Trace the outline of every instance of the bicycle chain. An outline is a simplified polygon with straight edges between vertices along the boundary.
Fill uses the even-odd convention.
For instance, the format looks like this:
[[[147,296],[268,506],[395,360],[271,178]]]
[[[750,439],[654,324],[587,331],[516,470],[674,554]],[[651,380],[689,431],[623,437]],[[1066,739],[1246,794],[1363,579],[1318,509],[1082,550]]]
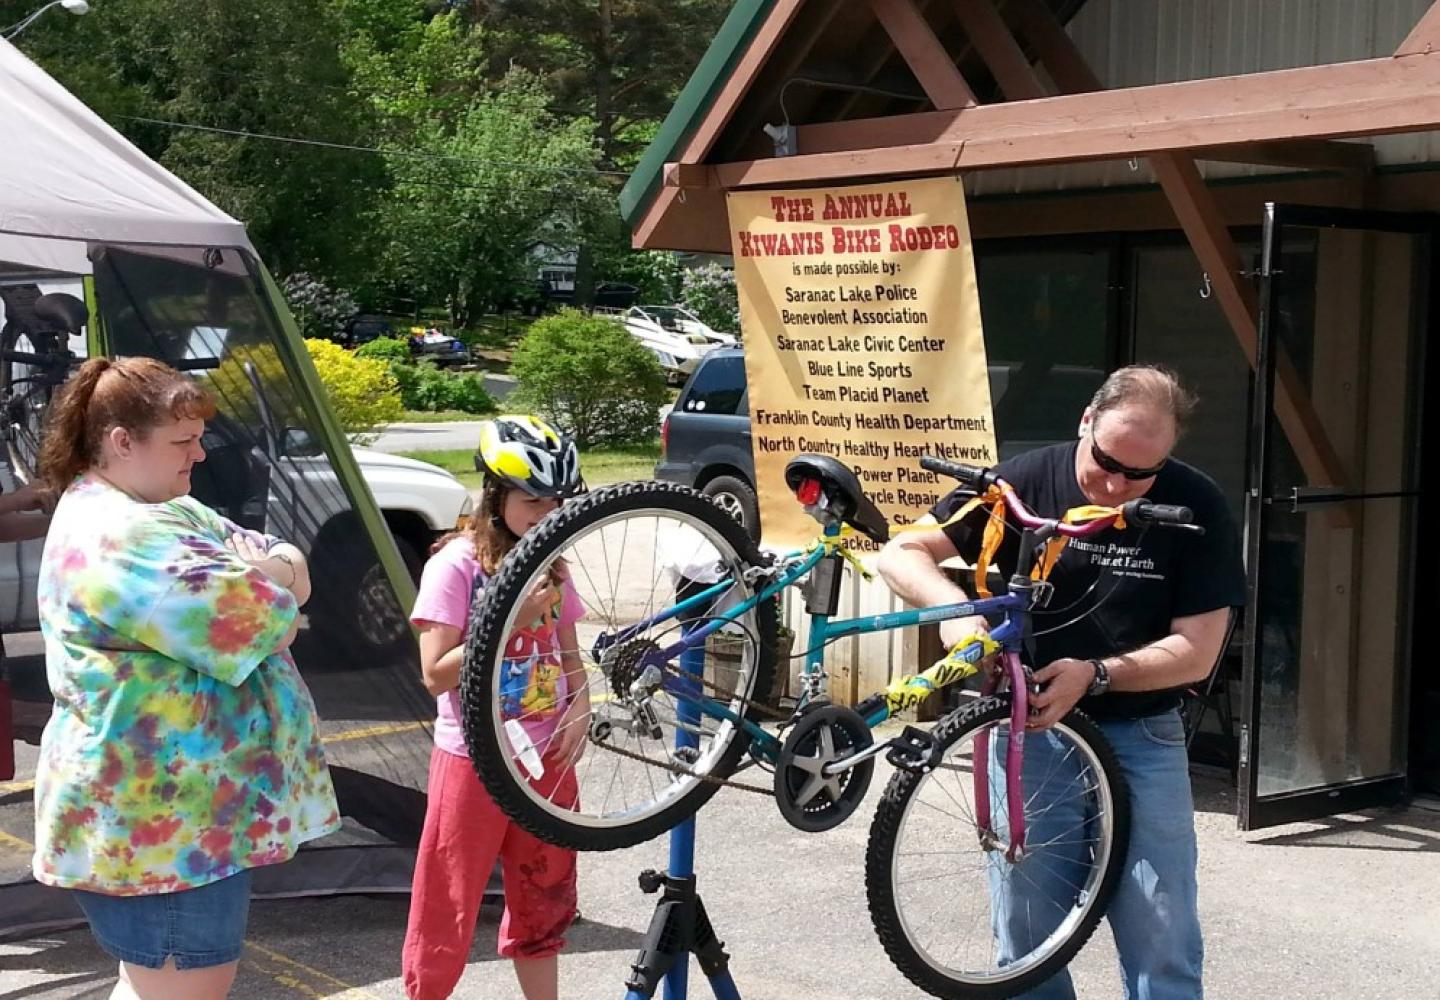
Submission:
[[[596,739],[587,733],[592,744],[615,754],[642,762],[669,772],[719,786],[731,788],[773,797],[773,787],[755,786],[696,771],[676,761],[654,759]],[[677,674],[697,682],[728,701],[739,701],[745,708],[781,721],[790,719],[792,714],[776,711],[768,706],[728,690],[698,674],[670,665],[668,669]]]

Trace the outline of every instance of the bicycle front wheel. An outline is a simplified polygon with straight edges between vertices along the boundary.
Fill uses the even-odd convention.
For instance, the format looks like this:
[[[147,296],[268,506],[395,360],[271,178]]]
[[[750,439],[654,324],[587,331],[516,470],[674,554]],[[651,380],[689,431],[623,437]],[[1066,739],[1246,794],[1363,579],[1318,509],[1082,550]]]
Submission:
[[[873,821],[867,852],[866,882],[872,920],[889,957],[909,980],[936,997],[993,1000],[1017,996],[1048,980],[1067,964],[1090,937],[1119,885],[1128,846],[1130,817],[1128,793],[1113,751],[1093,722],[1074,711],[1049,730],[1024,734],[1022,773],[1018,782],[1007,780],[1006,753],[1010,738],[1010,704],[988,696],[959,709],[938,723],[933,734],[944,750],[941,764],[928,774],[897,772],[887,788]],[[1024,795],[1025,849],[1015,862],[1008,859],[1010,791]]]
[[[628,483],[600,489],[553,512],[519,543],[484,589],[472,616],[461,683],[466,739],[478,773],[494,800],[517,824],[550,843],[578,850],[608,850],[632,846],[661,834],[697,811],[733,770],[750,739],[736,720],[752,716],[770,691],[777,626],[774,602],[759,603],[737,615],[694,653],[678,658],[665,656],[686,630],[700,627],[751,599],[756,589],[744,575],[761,557],[742,527],[712,502],[689,488],[659,483]],[[526,645],[521,605],[539,585],[565,579],[579,602],[574,645],[537,656]],[[697,710],[702,695],[720,705],[729,716]],[[682,600],[705,599],[672,615]]]

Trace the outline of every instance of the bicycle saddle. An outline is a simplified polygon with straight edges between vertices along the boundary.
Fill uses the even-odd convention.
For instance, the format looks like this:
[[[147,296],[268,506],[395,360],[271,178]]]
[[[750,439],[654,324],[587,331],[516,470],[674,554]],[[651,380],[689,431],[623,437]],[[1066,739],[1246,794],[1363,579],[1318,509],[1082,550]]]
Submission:
[[[84,302],[72,295],[61,292],[44,294],[34,301],[33,313],[36,319],[46,324],[47,329],[42,332],[64,332],[75,334],[82,330],[89,318],[88,310]]]
[[[785,479],[787,486],[793,491],[807,479],[818,480],[832,507],[842,520],[876,542],[885,543],[889,537],[888,523],[885,517],[866,495],[853,471],[834,458],[810,454],[795,456],[786,466]]]

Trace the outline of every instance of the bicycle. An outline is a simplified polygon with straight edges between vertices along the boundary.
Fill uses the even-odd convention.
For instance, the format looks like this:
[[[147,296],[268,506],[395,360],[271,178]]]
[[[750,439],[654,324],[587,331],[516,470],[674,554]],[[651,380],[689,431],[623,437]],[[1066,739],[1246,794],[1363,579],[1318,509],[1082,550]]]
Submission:
[[[7,321],[0,335],[0,436],[4,439],[9,465],[17,480],[27,483],[33,479],[37,466],[44,421],[53,394],[82,359],[67,348],[68,337],[80,334],[88,320],[88,309],[81,300],[65,293],[48,293],[23,304],[13,296],[6,297]],[[30,316],[11,315],[24,309]]]
[[[1076,710],[1044,733],[1025,734],[1029,673],[1020,656],[1053,590],[1048,578],[1066,541],[1125,524],[1195,529],[1189,510],[1136,500],[1122,508],[1084,507],[1055,520],[1034,516],[1009,486],[989,471],[926,457],[922,469],[956,479],[975,496],[954,519],[985,503],[991,515],[976,577],[980,587],[1007,510],[1023,526],[1016,572],[1004,595],[835,622],[843,566],[865,571],[845,541],[853,530],[883,543],[891,529],[849,470],[832,458],[802,454],[786,467],[786,482],[823,531],[807,550],[764,557],[739,525],[696,491],[668,483],[628,483],[596,491],[555,511],[521,541],[482,591],[468,638],[461,683],[466,739],[478,773],[495,801],[521,826],[547,841],[580,850],[606,850],[639,844],[689,817],[722,786],[761,790],[729,779],[752,766],[773,771],[769,792],[790,824],[813,833],[834,828],[852,814],[866,792],[879,754],[897,768],[871,821],[865,879],[872,920],[891,960],[916,984],[937,996],[1001,998],[1029,990],[1066,965],[1092,933],[1118,884],[1129,833],[1129,798],[1114,755],[1095,724]],[[554,701],[589,699],[585,736],[571,760],[550,760],[521,708],[536,692],[516,688],[518,673],[505,655],[521,598],[551,572],[568,577],[588,609],[561,664],[584,669],[584,692],[554,680]],[[961,617],[1004,614],[989,636],[972,636],[923,673],[899,679],[850,710],[825,698],[824,649],[836,639]],[[775,596],[805,579],[812,646],[803,652],[802,694],[794,713],[774,713],[765,703],[774,668],[777,624]],[[983,691],[926,731],[913,726],[880,743],[871,729],[938,690],[984,672]],[[554,805],[531,783],[554,766],[574,770],[581,803],[572,809]],[[938,864],[977,848],[979,863],[957,874],[979,876],[982,892],[957,892]],[[709,640],[720,635],[741,651],[699,662]],[[969,918],[936,920],[943,909],[979,900],[982,905]],[[963,957],[952,939],[957,924],[972,932]],[[998,671],[981,671],[990,654],[997,654]],[[780,726],[773,734],[759,724],[766,715]],[[608,589],[594,582],[600,572],[610,573]]]

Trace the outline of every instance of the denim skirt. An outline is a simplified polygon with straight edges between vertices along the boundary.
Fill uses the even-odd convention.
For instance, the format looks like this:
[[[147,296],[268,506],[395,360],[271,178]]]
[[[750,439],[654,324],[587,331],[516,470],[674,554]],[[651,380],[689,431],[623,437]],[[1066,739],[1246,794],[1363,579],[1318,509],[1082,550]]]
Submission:
[[[115,959],[156,970],[172,955],[178,969],[199,969],[235,962],[242,952],[250,901],[251,872],[247,869],[224,879],[188,890],[135,896],[113,896],[78,890],[73,892],[99,945]]]

